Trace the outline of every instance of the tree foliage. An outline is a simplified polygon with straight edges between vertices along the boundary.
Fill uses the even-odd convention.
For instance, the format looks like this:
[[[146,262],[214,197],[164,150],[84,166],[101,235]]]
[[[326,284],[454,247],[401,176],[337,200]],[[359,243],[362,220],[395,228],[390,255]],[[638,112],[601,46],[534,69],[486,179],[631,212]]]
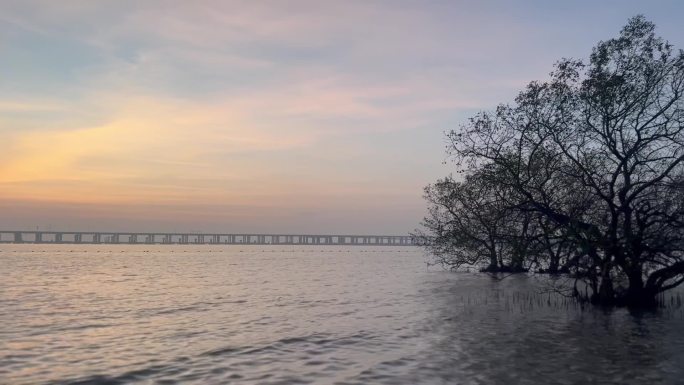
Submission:
[[[617,38],[599,42],[592,52],[588,61],[564,59],[557,63],[547,82],[530,82],[511,105],[500,105],[495,111],[479,113],[458,129],[448,133],[449,153],[467,176],[459,183],[449,177],[425,188],[430,211],[424,222],[428,247],[444,260],[478,264],[495,243],[499,261],[519,262],[538,269],[565,270],[590,285],[593,301],[606,304],[651,305],[657,294],[684,283],[684,53],[655,35],[655,26],[640,15],[629,20]],[[497,240],[484,242],[485,235]]]

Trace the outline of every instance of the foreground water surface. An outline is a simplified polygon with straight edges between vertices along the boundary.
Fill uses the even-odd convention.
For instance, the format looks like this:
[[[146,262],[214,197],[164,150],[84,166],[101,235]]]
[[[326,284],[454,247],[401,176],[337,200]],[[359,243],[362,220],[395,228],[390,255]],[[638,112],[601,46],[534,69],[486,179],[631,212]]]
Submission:
[[[499,282],[481,274],[449,273],[425,265],[426,257],[415,248],[243,246],[165,246],[1,245],[0,254],[0,383],[8,384],[444,384],[684,384],[684,315],[673,299],[671,308],[655,313],[635,313],[582,308],[560,297],[538,293],[541,281],[534,277],[509,277]]]

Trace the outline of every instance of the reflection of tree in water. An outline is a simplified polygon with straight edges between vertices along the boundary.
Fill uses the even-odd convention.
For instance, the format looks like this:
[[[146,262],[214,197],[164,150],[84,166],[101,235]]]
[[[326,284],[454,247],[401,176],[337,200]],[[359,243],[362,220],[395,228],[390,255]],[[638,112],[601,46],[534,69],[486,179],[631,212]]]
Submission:
[[[546,306],[544,301],[537,301],[543,305],[530,308],[510,306],[510,302],[517,298],[524,302],[534,297],[537,287],[531,279],[524,277],[513,277],[497,283],[500,290],[518,294],[508,296],[496,295],[489,290],[489,299],[476,298],[470,306],[460,297],[487,291],[493,287],[480,287],[477,292],[472,281],[465,285],[463,280],[454,280],[449,288],[435,294],[435,312],[428,322],[435,330],[425,356],[414,372],[415,380],[421,382],[503,384],[615,384],[676,383],[679,379],[678,371],[684,362],[684,345],[682,331],[676,326],[682,320],[653,313],[630,313],[625,310],[604,311],[593,308]]]

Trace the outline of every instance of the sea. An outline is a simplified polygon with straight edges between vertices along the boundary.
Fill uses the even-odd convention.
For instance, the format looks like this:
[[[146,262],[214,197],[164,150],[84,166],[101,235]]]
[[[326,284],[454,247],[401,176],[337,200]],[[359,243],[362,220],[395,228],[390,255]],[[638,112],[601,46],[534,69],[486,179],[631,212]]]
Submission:
[[[580,304],[553,289],[558,282],[534,274],[494,278],[477,272],[450,272],[430,263],[431,257],[416,247],[362,246],[60,245],[0,244],[0,384],[106,384],[562,384],[684,384],[684,312],[680,293],[669,296],[661,310],[638,312],[621,309],[601,309]]]

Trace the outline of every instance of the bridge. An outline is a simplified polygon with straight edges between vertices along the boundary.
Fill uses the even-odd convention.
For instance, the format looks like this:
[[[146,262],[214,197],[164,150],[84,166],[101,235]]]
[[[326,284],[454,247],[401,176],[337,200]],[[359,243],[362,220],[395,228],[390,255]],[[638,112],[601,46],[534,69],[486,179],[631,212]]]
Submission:
[[[0,232],[0,243],[61,244],[185,244],[200,245],[204,244],[217,245],[338,245],[359,246],[419,246],[419,238],[406,235],[322,235],[300,234],[227,234],[209,233],[127,232],[39,231],[9,230]]]

